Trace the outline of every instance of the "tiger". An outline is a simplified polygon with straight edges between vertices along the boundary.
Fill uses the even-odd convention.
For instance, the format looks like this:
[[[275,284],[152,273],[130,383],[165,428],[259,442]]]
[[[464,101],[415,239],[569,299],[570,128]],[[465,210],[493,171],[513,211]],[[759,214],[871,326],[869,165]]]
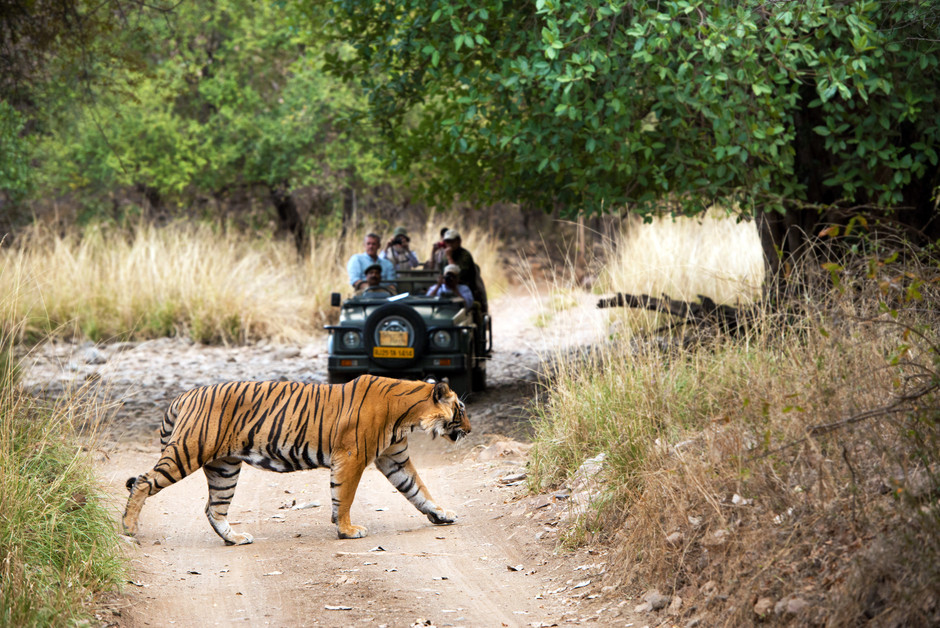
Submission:
[[[456,441],[472,431],[464,404],[445,382],[406,381],[364,374],[346,384],[327,384],[265,381],[224,383],[195,388],[179,395],[166,409],[160,433],[162,454],[153,469],[126,482],[130,495],[121,521],[126,535],[136,536],[140,511],[146,499],[201,468],[205,471],[209,492],[205,513],[212,528],[228,546],[253,543],[251,534],[234,531],[226,519],[242,463],[279,473],[329,466],[333,522],[342,540],[366,537],[368,528],[350,523],[350,510],[363,472],[372,461],[393,486],[435,525],[455,523],[456,514],[440,507],[432,498],[409,457],[407,434],[417,429]]]

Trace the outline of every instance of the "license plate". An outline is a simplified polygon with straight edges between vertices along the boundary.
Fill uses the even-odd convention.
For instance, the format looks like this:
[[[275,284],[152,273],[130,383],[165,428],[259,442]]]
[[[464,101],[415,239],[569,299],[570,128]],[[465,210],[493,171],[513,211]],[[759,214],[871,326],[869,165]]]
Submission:
[[[408,343],[408,331],[398,331],[384,330],[379,332],[379,344],[384,347],[407,347]]]
[[[380,358],[414,358],[414,348],[410,347],[373,347],[373,357]]]

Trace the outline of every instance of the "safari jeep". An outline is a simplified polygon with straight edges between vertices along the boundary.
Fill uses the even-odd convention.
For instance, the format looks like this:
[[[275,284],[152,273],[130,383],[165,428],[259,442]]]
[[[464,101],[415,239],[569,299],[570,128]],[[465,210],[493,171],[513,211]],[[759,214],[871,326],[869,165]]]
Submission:
[[[341,308],[337,325],[328,325],[328,382],[344,383],[364,373],[411,379],[434,378],[441,381],[446,379],[457,394],[463,396],[486,388],[486,362],[492,353],[492,330],[489,314],[477,311],[468,310],[460,297],[424,297],[428,288],[436,282],[438,272],[431,270],[398,271],[396,296],[377,289],[357,294],[343,301],[339,293],[331,294],[331,305]]]

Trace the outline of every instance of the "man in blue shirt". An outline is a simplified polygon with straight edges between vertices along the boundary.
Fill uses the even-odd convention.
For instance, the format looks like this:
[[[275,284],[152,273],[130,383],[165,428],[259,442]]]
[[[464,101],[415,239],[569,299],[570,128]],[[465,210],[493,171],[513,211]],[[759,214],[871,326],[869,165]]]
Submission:
[[[379,257],[378,253],[381,245],[381,240],[377,234],[369,233],[365,238],[365,252],[352,255],[347,264],[347,270],[350,285],[357,290],[366,283],[365,271],[370,266],[377,263],[382,266],[382,283],[394,284],[396,277],[395,268],[391,261]]]
[[[463,298],[466,308],[470,310],[473,306],[473,296],[469,287],[463,284],[458,284],[458,278],[460,271],[460,267],[454,264],[446,265],[441,276],[439,276],[437,283],[428,289],[426,296],[438,296],[442,297],[453,296],[459,296]]]

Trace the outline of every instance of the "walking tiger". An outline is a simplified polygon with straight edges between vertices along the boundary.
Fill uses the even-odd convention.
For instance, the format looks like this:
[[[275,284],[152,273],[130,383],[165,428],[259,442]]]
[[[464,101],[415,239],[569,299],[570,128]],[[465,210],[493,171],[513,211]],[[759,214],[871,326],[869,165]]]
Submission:
[[[126,482],[130,494],[122,520],[126,534],[136,535],[140,511],[147,498],[203,467],[210,491],[205,511],[212,528],[228,545],[252,543],[252,535],[233,531],[226,518],[242,463],[280,473],[320,467],[331,468],[332,522],[337,525],[339,538],[359,538],[367,535],[367,528],[350,523],[350,510],[363,471],[372,462],[419,511],[435,524],[453,524],[457,515],[436,505],[409,458],[407,433],[417,428],[455,441],[472,431],[464,405],[447,384],[401,380],[365,375],[343,385],[272,382],[232,382],[196,388],[178,396],[166,410],[161,430],[162,455],[153,469]]]

